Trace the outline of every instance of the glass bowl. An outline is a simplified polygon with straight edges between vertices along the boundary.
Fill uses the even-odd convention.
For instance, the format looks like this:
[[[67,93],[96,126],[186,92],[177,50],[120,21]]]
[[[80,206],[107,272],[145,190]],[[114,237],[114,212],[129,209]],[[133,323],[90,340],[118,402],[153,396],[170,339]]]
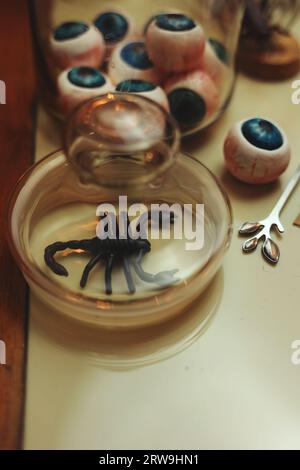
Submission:
[[[190,252],[190,256],[183,255],[177,240],[154,248],[155,258],[149,262],[148,270],[155,269],[158,262],[167,269],[172,266],[180,266],[181,282],[164,290],[152,290],[132,297],[123,290],[112,299],[100,292],[100,274],[86,293],[78,292],[79,271],[84,267],[80,261],[76,259],[76,273],[73,272],[72,279],[58,279],[44,266],[43,255],[44,246],[57,239],[58,235],[64,238],[78,237],[77,227],[79,223],[82,238],[92,236],[94,225],[94,207],[102,196],[107,201],[107,194],[96,192],[87,195],[80,200],[76,198],[77,188],[81,183],[76,178],[62,150],[48,156],[34,166],[22,177],[14,191],[9,208],[8,234],[11,250],[31,289],[44,303],[63,314],[84,322],[113,328],[143,326],[163,321],[181,312],[203,292],[218,270],[230,242],[232,222],[229,200],[210,171],[191,156],[181,155],[164,180],[163,184],[153,185],[149,184],[145,190],[145,200],[164,200],[170,202],[180,200],[185,203],[204,203],[206,210],[206,232],[205,248],[198,253]]]
[[[106,95],[86,103],[76,110],[70,119],[65,138],[65,150],[59,150],[46,157],[27,171],[15,188],[9,205],[8,222],[8,238],[12,252],[32,290],[46,305],[62,314],[87,324],[115,329],[149,326],[165,321],[184,311],[206,288],[220,267],[231,238],[232,226],[232,215],[229,201],[226,194],[210,171],[195,159],[178,151],[179,134],[175,122],[165,110],[148,99],[120,93]],[[107,220],[111,221],[114,209],[118,212],[115,231],[101,232]],[[132,210],[137,207],[146,208],[137,219],[136,232],[132,227]],[[131,232],[129,237],[122,238],[121,219],[124,213]],[[157,207],[162,208],[161,217],[156,218]],[[85,276],[87,265],[91,268],[89,277]],[[127,209],[121,208],[125,199]]]

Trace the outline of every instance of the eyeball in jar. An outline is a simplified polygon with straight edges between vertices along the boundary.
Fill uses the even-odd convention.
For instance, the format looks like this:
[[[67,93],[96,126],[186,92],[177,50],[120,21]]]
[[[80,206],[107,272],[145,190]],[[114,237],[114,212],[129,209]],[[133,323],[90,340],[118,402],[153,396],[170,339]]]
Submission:
[[[67,114],[80,103],[100,95],[113,91],[114,88],[109,78],[105,74],[94,68],[84,66],[80,67],[70,68],[64,71],[59,75],[57,84],[58,88],[60,106],[62,114]]]
[[[105,44],[102,36],[95,26],[82,22],[66,22],[57,27],[50,38],[50,48],[53,54],[57,66],[64,69],[67,68],[82,65],[93,67],[100,67],[103,63],[105,52]]]
[[[146,33],[146,42],[149,55],[155,66],[165,72],[172,73],[182,72],[194,69],[201,64],[201,60],[205,49],[205,38],[203,30],[201,26],[191,18],[179,13],[170,13],[166,14],[157,15],[148,27]]]
[[[116,91],[121,92],[132,93],[140,95],[152,100],[157,103],[161,106],[168,112],[169,110],[169,106],[167,96],[162,88],[152,83],[142,80],[133,79],[129,80],[126,80],[119,83],[116,87]]]
[[[143,30],[143,32],[145,35],[148,29],[148,28],[153,21],[157,19],[160,15],[171,14],[179,14],[183,13],[179,10],[171,9],[164,9],[166,10],[162,10],[151,16],[150,16],[144,25]]]
[[[208,74],[200,70],[178,75],[173,77],[167,81],[164,88],[168,98],[171,113],[181,127],[192,127],[198,125],[204,120],[209,118],[218,110],[219,104],[219,94],[216,86]]]
[[[161,75],[155,68],[153,63],[150,59],[147,52],[145,42],[141,40],[136,41],[127,41],[116,47],[111,56],[108,67],[108,73],[111,79],[115,84],[128,79],[138,79],[148,81],[156,84],[161,81]]]
[[[226,167],[234,177],[243,182],[254,184],[263,184],[273,182],[285,171],[289,164],[291,155],[291,151],[286,134],[276,123],[266,119],[258,118],[253,118],[238,122],[233,127],[226,138],[224,146],[224,152]]]
[[[118,11],[104,11],[97,16],[94,21],[95,26],[100,32],[103,36],[107,51],[108,58],[114,47],[124,40],[130,36],[134,35],[134,25],[132,19],[126,14],[122,12]]]
[[[225,47],[222,43],[215,39],[210,38],[206,42],[205,50],[202,61],[201,67],[213,80],[217,85],[222,85],[222,83],[228,70],[227,66],[229,61],[228,54]]]

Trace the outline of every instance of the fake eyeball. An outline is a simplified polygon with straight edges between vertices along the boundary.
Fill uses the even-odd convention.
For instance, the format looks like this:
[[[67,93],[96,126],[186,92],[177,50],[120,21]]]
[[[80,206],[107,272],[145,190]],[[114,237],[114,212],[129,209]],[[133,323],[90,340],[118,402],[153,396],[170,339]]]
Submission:
[[[219,104],[219,96],[217,88],[210,77],[204,71],[199,70],[192,72],[175,76],[167,81],[164,88],[167,94],[171,113],[178,123],[183,127],[190,127],[198,125],[205,119],[209,118],[217,111]]]
[[[132,80],[127,80],[123,81],[116,86],[116,91],[120,92],[133,93],[144,96],[159,104],[161,106],[168,112],[169,110],[169,106],[167,97],[163,89],[156,85],[146,81],[142,80],[130,79]]]
[[[133,34],[134,30],[134,26],[132,20],[126,15],[120,12],[114,11],[105,11],[98,15],[94,22],[95,25],[98,29],[104,38],[108,53],[108,57],[112,49],[119,43],[124,40],[129,36]]]
[[[176,9],[166,9],[160,11],[148,18],[143,28],[143,32],[145,35],[151,23],[159,17],[159,16],[169,14],[181,14],[181,11]]]
[[[163,11],[161,12],[151,16],[147,21],[144,26],[143,31],[144,34],[146,34],[149,27],[152,22],[158,18],[158,16],[163,15],[161,14],[166,14],[169,12]]]
[[[291,152],[287,137],[283,130],[275,123],[261,118],[254,118],[236,123],[229,133],[225,141],[224,148],[225,163],[231,174],[243,182],[255,184],[262,184],[274,181],[286,170],[290,161]]]
[[[146,40],[147,48],[150,58],[158,68],[165,72],[171,72],[169,73],[188,71],[196,68],[201,62],[205,46],[205,37],[202,27],[192,19],[182,14],[176,14],[163,14],[156,16],[152,22],[148,27],[146,33]]]
[[[160,82],[161,76],[154,66],[148,55],[144,41],[129,41],[119,45],[113,52],[109,63],[108,70],[109,75],[112,81],[116,84],[123,80],[132,79],[137,79],[149,81],[156,84]]]
[[[105,44],[102,36],[96,27],[82,22],[66,22],[56,28],[50,39],[50,47],[55,58],[57,65],[62,68],[67,68],[82,65],[94,67],[100,67],[103,63],[105,52]]]
[[[222,82],[228,70],[227,67],[229,60],[228,54],[223,44],[217,40],[210,38],[206,43],[205,50],[201,66],[208,74],[213,80],[218,85],[222,84]]]
[[[75,106],[84,101],[109,92],[113,91],[114,87],[107,76],[98,70],[94,68],[84,66],[82,67],[78,67],[67,69],[60,74],[58,78],[58,88],[60,99],[61,110],[64,114],[68,114]]]

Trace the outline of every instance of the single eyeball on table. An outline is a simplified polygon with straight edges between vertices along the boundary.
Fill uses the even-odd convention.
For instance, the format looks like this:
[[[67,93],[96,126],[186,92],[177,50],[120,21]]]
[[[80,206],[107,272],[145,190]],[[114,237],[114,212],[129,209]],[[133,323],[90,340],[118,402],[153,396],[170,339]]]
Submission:
[[[77,21],[78,22],[66,22],[57,27],[50,38],[50,47],[56,62],[57,66],[63,69],[76,66],[83,65],[94,67],[100,67],[103,63],[105,52],[105,47],[104,40],[101,34],[95,26],[85,23]]]
[[[96,26],[102,35],[104,39],[107,51],[107,57],[109,57],[114,47],[127,38],[135,34],[135,30],[134,25],[132,19],[125,14],[117,11],[106,11],[99,14],[94,21],[95,26]]]
[[[156,16],[146,30],[146,42],[149,55],[155,66],[165,72],[172,73],[176,73],[195,69],[201,62],[205,47],[205,37],[202,27],[192,19],[182,14],[163,14]]]
[[[226,138],[224,146],[224,153],[226,166],[232,175],[241,181],[254,184],[261,184],[273,182],[285,171],[288,166],[290,161],[291,151],[286,134],[277,124],[268,120],[259,118],[248,119],[241,121],[234,125]]]
[[[150,99],[157,103],[161,106],[169,113],[169,106],[167,96],[162,88],[152,83],[142,80],[130,79],[132,80],[126,80],[119,83],[116,87],[116,91],[121,92],[132,93],[140,95]]]
[[[222,43],[215,39],[210,38],[206,43],[203,59],[201,64],[201,68],[208,73],[208,74],[213,80],[217,85],[221,85],[228,71],[228,67],[229,59],[228,54],[226,49]]]
[[[149,81],[155,84],[159,83],[161,80],[161,74],[155,69],[153,64],[148,55],[144,41],[127,41],[116,47],[111,56],[108,67],[108,73],[112,81],[116,84],[123,80],[132,79],[137,79]]]
[[[70,68],[64,71],[59,75],[57,84],[58,88],[60,105],[63,114],[68,114],[75,107],[82,102],[114,90],[114,88],[109,78],[97,69],[89,67],[84,66],[80,67]]]
[[[171,113],[181,127],[194,127],[213,116],[217,112],[219,105],[219,94],[216,86],[208,74],[200,70],[178,75],[173,77],[166,82],[164,88],[168,98]]]

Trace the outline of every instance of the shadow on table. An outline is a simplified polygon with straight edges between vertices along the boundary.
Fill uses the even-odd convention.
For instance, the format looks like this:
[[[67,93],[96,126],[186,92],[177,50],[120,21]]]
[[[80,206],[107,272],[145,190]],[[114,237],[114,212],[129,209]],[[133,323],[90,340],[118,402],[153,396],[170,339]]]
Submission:
[[[145,366],[165,360],[183,351],[196,341],[207,329],[216,315],[222,297],[224,286],[224,274],[222,268],[206,290],[196,302],[186,310],[170,321],[151,327],[121,331],[113,331],[108,329],[92,328],[68,318],[46,308],[37,298],[33,296],[31,308],[31,324],[38,334],[45,336],[60,347],[81,353],[96,365],[107,368],[125,370]]]

